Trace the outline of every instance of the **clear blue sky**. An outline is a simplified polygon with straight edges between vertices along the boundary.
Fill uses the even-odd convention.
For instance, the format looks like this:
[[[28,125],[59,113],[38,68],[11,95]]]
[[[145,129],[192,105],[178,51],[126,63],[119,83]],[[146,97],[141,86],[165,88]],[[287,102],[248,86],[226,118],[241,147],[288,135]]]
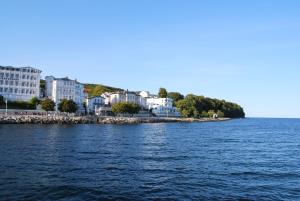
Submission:
[[[134,1],[126,0],[94,0],[80,1],[52,0],[46,1],[0,0],[0,65],[33,66],[43,70],[43,75],[66,76],[77,79],[82,82],[91,82],[120,87],[131,90],[148,90],[155,93],[161,85],[171,91],[179,91],[184,94],[191,93],[229,100],[241,104],[244,108],[248,116],[271,117],[300,117],[300,1],[274,0],[223,1],[205,0],[138,0]]]

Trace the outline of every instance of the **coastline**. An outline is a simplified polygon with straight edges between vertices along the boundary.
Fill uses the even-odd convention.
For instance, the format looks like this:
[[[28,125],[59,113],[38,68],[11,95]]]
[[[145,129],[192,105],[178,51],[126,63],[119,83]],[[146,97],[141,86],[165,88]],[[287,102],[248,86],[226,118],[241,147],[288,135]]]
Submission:
[[[219,118],[215,119],[209,118],[203,118],[199,119],[191,118],[183,118],[161,117],[108,117],[86,116],[74,116],[52,115],[47,116],[45,115],[0,115],[0,124],[128,124],[151,123],[161,123],[184,122],[213,122],[226,121],[231,119],[229,118]]]

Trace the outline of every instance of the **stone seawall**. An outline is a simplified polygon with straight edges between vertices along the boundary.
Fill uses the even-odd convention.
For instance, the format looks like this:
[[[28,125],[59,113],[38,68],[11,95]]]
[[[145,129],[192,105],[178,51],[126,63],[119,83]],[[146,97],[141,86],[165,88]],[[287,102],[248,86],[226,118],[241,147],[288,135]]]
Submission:
[[[180,122],[202,122],[221,121],[230,120],[227,118],[212,119],[206,118],[201,119],[187,118],[175,118],[159,117],[161,118],[155,117],[146,118],[138,117],[108,117],[86,116],[63,116],[53,115],[49,116],[43,115],[10,115],[6,116],[4,115],[0,115],[0,124],[126,124],[149,123],[157,123]]]

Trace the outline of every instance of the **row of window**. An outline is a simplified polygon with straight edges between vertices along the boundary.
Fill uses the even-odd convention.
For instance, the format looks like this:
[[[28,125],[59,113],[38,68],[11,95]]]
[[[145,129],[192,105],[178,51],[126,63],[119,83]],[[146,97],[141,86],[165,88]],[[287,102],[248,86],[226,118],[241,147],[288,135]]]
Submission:
[[[31,69],[27,69],[13,68],[0,67],[1,70],[16,71],[26,72],[31,73],[38,73],[38,70]]]
[[[24,94],[34,94],[37,92],[34,90],[25,89],[11,88],[4,88],[0,87],[0,93],[2,92],[6,93],[10,93],[21,94],[19,93]]]
[[[12,85],[16,86],[31,87],[36,87],[36,83],[24,82],[15,81],[11,81],[5,80],[6,81],[0,80],[0,85]]]
[[[65,86],[73,86],[74,84],[74,82],[66,82],[65,80],[64,85]]]
[[[35,80],[37,79],[36,76],[28,75],[23,74],[22,76],[18,75],[20,74],[4,73],[0,73],[0,79],[6,79],[4,78],[15,79],[19,79],[20,77],[23,79],[31,80]]]
[[[69,100],[73,100],[73,97],[71,96],[62,96],[59,100],[65,99]]]
[[[60,93],[74,93],[74,90],[68,89],[70,90],[66,89],[57,89],[57,92]]]

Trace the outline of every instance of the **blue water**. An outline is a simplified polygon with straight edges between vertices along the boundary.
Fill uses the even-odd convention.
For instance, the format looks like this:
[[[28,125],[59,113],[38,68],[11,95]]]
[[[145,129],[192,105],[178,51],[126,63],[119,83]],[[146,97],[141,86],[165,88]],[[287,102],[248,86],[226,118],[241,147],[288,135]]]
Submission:
[[[0,200],[300,200],[300,119],[246,119],[223,122],[207,123],[183,123],[124,125],[0,125]]]

